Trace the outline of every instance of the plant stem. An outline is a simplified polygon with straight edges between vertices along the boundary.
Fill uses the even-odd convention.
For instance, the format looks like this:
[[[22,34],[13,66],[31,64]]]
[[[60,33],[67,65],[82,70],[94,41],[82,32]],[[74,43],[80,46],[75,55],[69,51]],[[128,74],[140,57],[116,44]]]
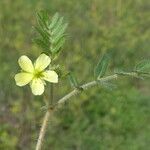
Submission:
[[[36,150],[41,150],[42,145],[43,141],[46,131],[48,124],[49,119],[52,115],[52,112],[56,109],[50,109],[49,111],[48,109],[44,117],[43,122],[39,135],[38,141],[36,146]],[[116,74],[102,78],[98,79],[98,81],[92,81],[82,85],[83,86],[79,86],[84,90],[85,90],[98,84],[98,82],[102,81],[101,82],[109,81],[115,79],[117,79],[118,75]],[[59,100],[58,101],[53,107],[54,107],[54,108],[59,106],[71,98],[71,97],[76,95],[82,91],[79,89],[74,89],[74,90]]]
[[[40,130],[39,136],[36,147],[36,150],[41,150],[44,138],[48,124],[48,122],[52,112],[50,110],[48,111],[47,111],[44,117],[41,129]]]
[[[101,82],[99,81],[103,82],[113,80],[113,79],[117,79],[118,75],[117,77],[117,74],[116,74],[102,78],[98,79],[98,81],[92,81],[82,85],[83,86],[79,86],[84,90],[85,90],[98,84],[98,82]],[[78,95],[76,94],[80,93],[80,90],[76,89],[74,89],[74,90],[59,100],[55,105],[57,105],[57,106],[65,102],[70,98],[73,96]]]
[[[54,89],[52,88],[54,88],[53,85],[54,84],[51,84],[50,89],[50,95],[51,93],[50,98],[50,105],[53,105],[53,96],[54,98],[53,93]]]

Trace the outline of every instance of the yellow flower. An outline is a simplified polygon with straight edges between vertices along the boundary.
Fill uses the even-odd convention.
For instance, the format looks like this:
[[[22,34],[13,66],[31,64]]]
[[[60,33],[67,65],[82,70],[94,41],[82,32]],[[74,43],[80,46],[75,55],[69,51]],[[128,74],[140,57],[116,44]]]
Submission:
[[[51,61],[50,57],[44,54],[41,54],[37,59],[33,65],[31,61],[28,57],[24,55],[19,58],[18,62],[21,68],[22,68],[22,72],[15,75],[15,80],[17,85],[20,86],[24,86],[30,83],[30,86],[33,94],[35,95],[39,95],[43,94],[44,90],[44,88],[45,84],[46,84],[44,80],[49,81],[47,82],[57,83],[58,81],[58,76],[56,72],[51,70],[44,70],[47,68]]]

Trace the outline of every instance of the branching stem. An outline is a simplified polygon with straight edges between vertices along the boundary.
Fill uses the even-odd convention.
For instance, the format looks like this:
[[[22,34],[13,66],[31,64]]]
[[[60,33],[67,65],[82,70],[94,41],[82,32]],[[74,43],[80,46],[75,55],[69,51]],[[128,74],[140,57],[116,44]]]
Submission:
[[[52,107],[54,107],[52,110],[51,108],[47,110],[47,111],[44,117],[42,126],[40,131],[39,136],[36,147],[36,150],[41,150],[42,146],[42,145],[46,131],[48,124],[49,119],[52,115],[53,111],[54,111],[54,108],[58,108],[58,106],[62,106],[60,105],[62,104],[71,98],[71,97],[76,95],[82,91],[79,89],[74,89],[73,91],[63,97],[64,98],[59,99],[57,103]],[[109,76],[102,78],[101,78],[96,81],[92,81],[87,83],[80,86],[81,89],[86,90],[89,88],[94,86],[98,84],[98,82],[103,82],[112,80],[117,79],[118,75],[116,74]]]
[[[85,90],[98,84],[98,82],[102,82],[109,81],[115,79],[117,79],[118,75],[117,77],[117,74],[116,74],[102,78],[98,79],[98,81],[92,81],[82,85],[83,86],[79,86],[84,90]],[[74,90],[59,100],[58,101],[56,104],[58,107],[61,103],[62,104],[67,101],[67,100],[73,96],[74,96],[81,92],[80,90],[76,89],[74,89]]]

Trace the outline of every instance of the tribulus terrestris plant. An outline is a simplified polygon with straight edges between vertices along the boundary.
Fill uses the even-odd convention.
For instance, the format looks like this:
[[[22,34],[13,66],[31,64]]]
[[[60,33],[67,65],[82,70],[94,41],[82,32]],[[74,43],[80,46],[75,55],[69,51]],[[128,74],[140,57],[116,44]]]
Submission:
[[[98,63],[95,67],[93,71],[94,73],[93,77],[93,81],[85,83],[86,84],[81,85],[77,81],[76,77],[74,76],[72,72],[63,70],[60,64],[54,64],[54,60],[56,61],[59,57],[60,52],[62,52],[62,48],[65,42],[66,36],[66,29],[68,25],[64,20],[57,12],[50,20],[48,15],[46,11],[42,11],[37,14],[37,21],[38,25],[35,28],[38,36],[32,40],[43,50],[34,63],[26,56],[24,55],[19,58],[18,63],[22,70],[21,72],[16,74],[15,77],[16,85],[21,86],[29,85],[33,94],[36,95],[40,95],[45,94],[44,92],[45,88],[48,88],[47,85],[49,83],[51,87],[50,93],[50,97],[43,99],[45,103],[45,107],[44,107],[46,111],[40,131],[36,147],[36,150],[42,150],[42,145],[48,124],[50,118],[56,110],[72,97],[88,89],[97,85],[101,85],[103,87],[112,88],[111,80],[116,80],[122,76],[133,77],[141,79],[144,79],[144,77],[150,77],[150,60],[143,60],[136,65],[129,73],[123,70],[115,69],[113,75],[105,76],[109,63],[110,58],[110,54],[104,54],[100,59]],[[65,77],[68,78],[69,81],[73,90],[69,93],[54,103],[53,98],[53,86],[59,82],[59,81]]]

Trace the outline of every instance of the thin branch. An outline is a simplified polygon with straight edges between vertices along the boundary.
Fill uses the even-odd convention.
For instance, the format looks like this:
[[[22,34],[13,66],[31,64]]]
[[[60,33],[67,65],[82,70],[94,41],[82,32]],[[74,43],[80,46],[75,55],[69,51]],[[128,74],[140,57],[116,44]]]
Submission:
[[[81,88],[83,90],[87,90],[89,88],[94,86],[98,84],[98,82],[102,82],[109,81],[115,79],[117,79],[118,75],[116,74],[109,76],[102,78],[101,78],[96,81],[92,81],[85,84],[81,85],[79,89],[78,88],[73,90],[73,91],[68,94],[62,98],[58,100],[58,101],[53,107],[55,108],[59,106],[71,98],[71,97],[76,95],[81,92]],[[54,110],[50,108],[49,111],[48,109],[44,117],[42,126],[40,131],[38,140],[36,148],[36,150],[41,150],[42,145],[43,141],[46,131],[48,124],[49,119],[52,114],[51,114],[53,111]]]
[[[87,89],[94,86],[98,84],[98,82],[102,82],[109,81],[115,79],[117,79],[118,75],[117,77],[117,74],[116,74],[102,78],[98,79],[98,81],[92,81],[82,85],[83,86],[79,86],[84,90],[88,90]],[[79,89],[74,89],[74,90],[59,100],[58,101],[55,105],[59,105],[65,102],[70,98],[73,96],[74,96],[81,92],[81,90]]]

